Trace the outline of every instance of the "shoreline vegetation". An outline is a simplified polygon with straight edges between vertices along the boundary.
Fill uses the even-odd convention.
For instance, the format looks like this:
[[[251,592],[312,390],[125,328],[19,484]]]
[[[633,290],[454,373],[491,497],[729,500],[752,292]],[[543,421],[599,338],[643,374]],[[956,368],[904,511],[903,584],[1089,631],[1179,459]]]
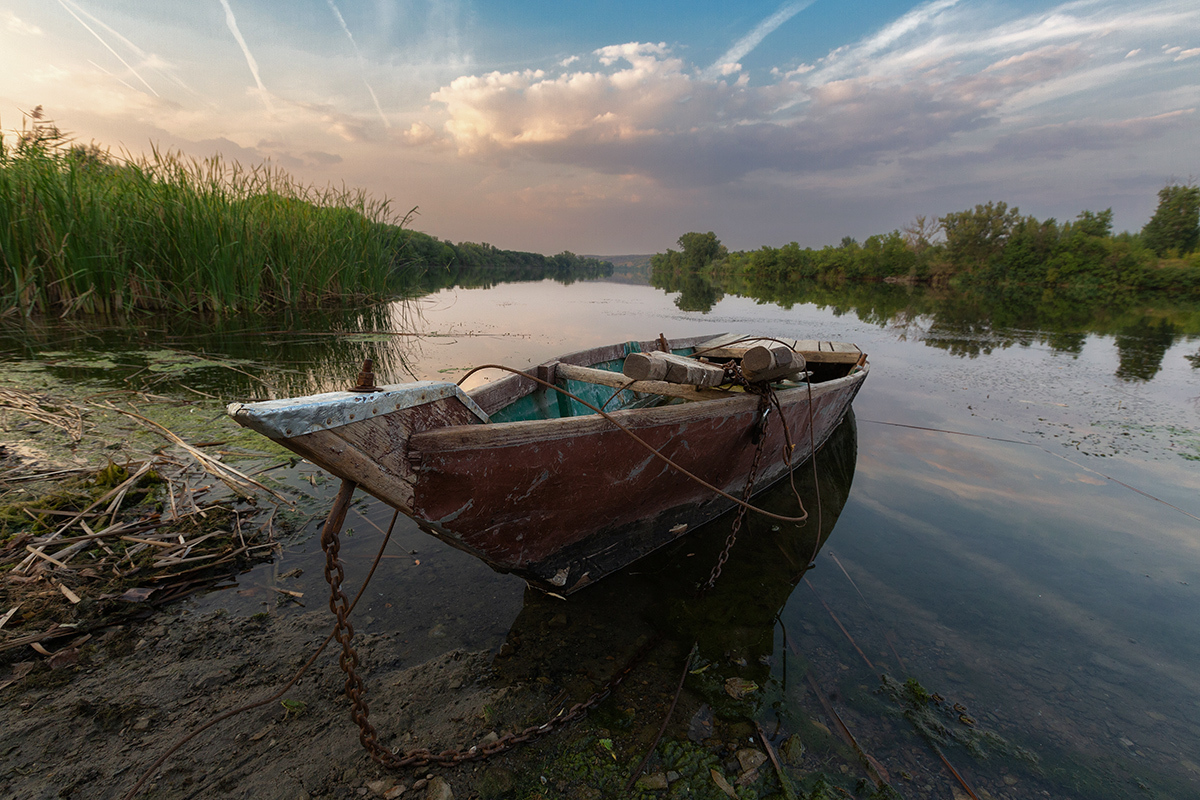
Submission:
[[[27,114],[21,130],[0,138],[0,315],[107,313],[134,311],[238,312],[354,304],[391,299],[454,285],[485,286],[504,280],[570,280],[609,276],[612,264],[566,252],[553,256],[502,250],[489,244],[451,243],[403,227],[417,210],[398,218],[387,199],[376,199],[359,189],[305,186],[271,163],[248,167],[214,156],[203,160],[153,148],[148,155],[118,157],[94,144],[77,144],[38,108]]]
[[[837,247],[801,248],[796,241],[779,248],[766,246],[754,251],[729,252],[712,233],[689,232],[679,237],[680,252],[670,249],[651,258],[651,283],[657,288],[685,293],[688,310],[706,310],[713,303],[705,295],[727,290],[766,301],[796,302],[811,289],[857,283],[895,283],[965,291],[988,289],[1028,294],[1060,290],[1082,292],[1097,298],[1145,292],[1200,297],[1200,186],[1172,183],[1160,190],[1157,212],[1139,233],[1112,234],[1112,208],[1100,212],[1084,211],[1073,221],[1039,220],[1001,202],[991,202],[935,218],[919,216],[907,227],[867,238],[863,243],[846,236]]]

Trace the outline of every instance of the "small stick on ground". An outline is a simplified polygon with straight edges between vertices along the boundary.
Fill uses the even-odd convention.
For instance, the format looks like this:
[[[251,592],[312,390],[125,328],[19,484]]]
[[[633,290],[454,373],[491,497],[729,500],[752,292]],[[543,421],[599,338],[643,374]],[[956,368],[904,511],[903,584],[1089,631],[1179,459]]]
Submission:
[[[786,796],[787,800],[796,800],[796,794],[785,774],[776,752],[770,743],[763,728],[757,720],[754,720],[754,724],[760,739],[776,771],[778,778]]]

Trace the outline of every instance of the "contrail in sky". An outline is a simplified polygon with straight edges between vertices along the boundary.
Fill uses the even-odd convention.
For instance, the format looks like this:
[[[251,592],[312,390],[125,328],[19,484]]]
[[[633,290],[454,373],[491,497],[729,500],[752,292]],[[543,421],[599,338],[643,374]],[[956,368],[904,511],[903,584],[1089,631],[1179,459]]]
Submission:
[[[90,59],[87,59],[88,63],[111,77],[118,82],[135,92],[139,91],[133,86],[116,75]]]
[[[135,76],[144,84],[149,91],[157,97],[159,95],[141,75],[112,48],[107,42],[62,0],[58,0],[59,4],[73,17],[107,49]]]
[[[228,0],[220,0],[225,12],[227,26],[239,44],[243,52],[250,70],[255,80],[264,104],[269,112],[273,112],[268,93],[260,78],[257,64],[238,28],[237,22]]]
[[[120,33],[76,3],[67,0],[72,7],[80,14],[115,38],[134,53],[142,62],[142,66],[147,66],[162,75],[168,78],[189,92],[193,91],[187,84],[171,71],[157,68],[151,63],[153,57]],[[59,0],[61,5],[64,0]]]
[[[707,78],[716,78],[724,65],[738,62],[756,48],[767,36],[794,16],[812,4],[816,0],[800,0],[796,2],[787,3],[757,25],[751,32],[734,43],[732,47],[716,60],[704,73]]]
[[[363,81],[386,128],[391,128],[390,124],[383,111],[376,95],[366,78],[365,61],[339,9],[333,0],[327,0],[328,4],[351,43],[358,58]]]

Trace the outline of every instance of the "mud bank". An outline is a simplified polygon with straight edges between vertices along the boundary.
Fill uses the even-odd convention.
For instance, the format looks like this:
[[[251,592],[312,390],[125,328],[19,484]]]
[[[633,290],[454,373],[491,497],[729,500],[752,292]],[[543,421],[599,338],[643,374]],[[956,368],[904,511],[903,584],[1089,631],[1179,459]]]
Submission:
[[[233,618],[225,614],[162,613],[143,623],[115,627],[81,650],[75,663],[17,662],[0,671],[0,676],[29,672],[1,693],[0,726],[4,731],[0,795],[17,798],[120,798],[133,787],[153,762],[179,739],[225,711],[267,697],[288,682],[332,628],[327,610],[288,617]],[[471,795],[472,767],[389,775],[368,760],[350,720],[336,651],[328,649],[284,699],[226,720],[192,739],[153,774],[138,796],[149,798],[229,797],[280,798],[335,798],[395,794],[399,786],[409,787],[404,796],[423,797],[411,784],[428,774],[441,773],[458,798]],[[513,707],[512,688],[497,688],[489,683],[491,654],[455,651],[406,670],[399,667],[390,634],[356,636],[373,717],[385,746],[394,747],[417,741],[436,749],[474,743],[489,734],[497,706]]]

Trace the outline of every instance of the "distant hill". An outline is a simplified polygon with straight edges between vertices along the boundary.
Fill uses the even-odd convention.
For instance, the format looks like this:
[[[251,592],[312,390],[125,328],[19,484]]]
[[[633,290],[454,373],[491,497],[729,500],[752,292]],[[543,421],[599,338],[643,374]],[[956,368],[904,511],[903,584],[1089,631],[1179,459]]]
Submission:
[[[646,254],[642,255],[609,255],[583,256],[587,258],[593,258],[613,264],[613,275],[604,279],[613,282],[640,285],[649,285],[651,273],[651,259],[653,254]]]

